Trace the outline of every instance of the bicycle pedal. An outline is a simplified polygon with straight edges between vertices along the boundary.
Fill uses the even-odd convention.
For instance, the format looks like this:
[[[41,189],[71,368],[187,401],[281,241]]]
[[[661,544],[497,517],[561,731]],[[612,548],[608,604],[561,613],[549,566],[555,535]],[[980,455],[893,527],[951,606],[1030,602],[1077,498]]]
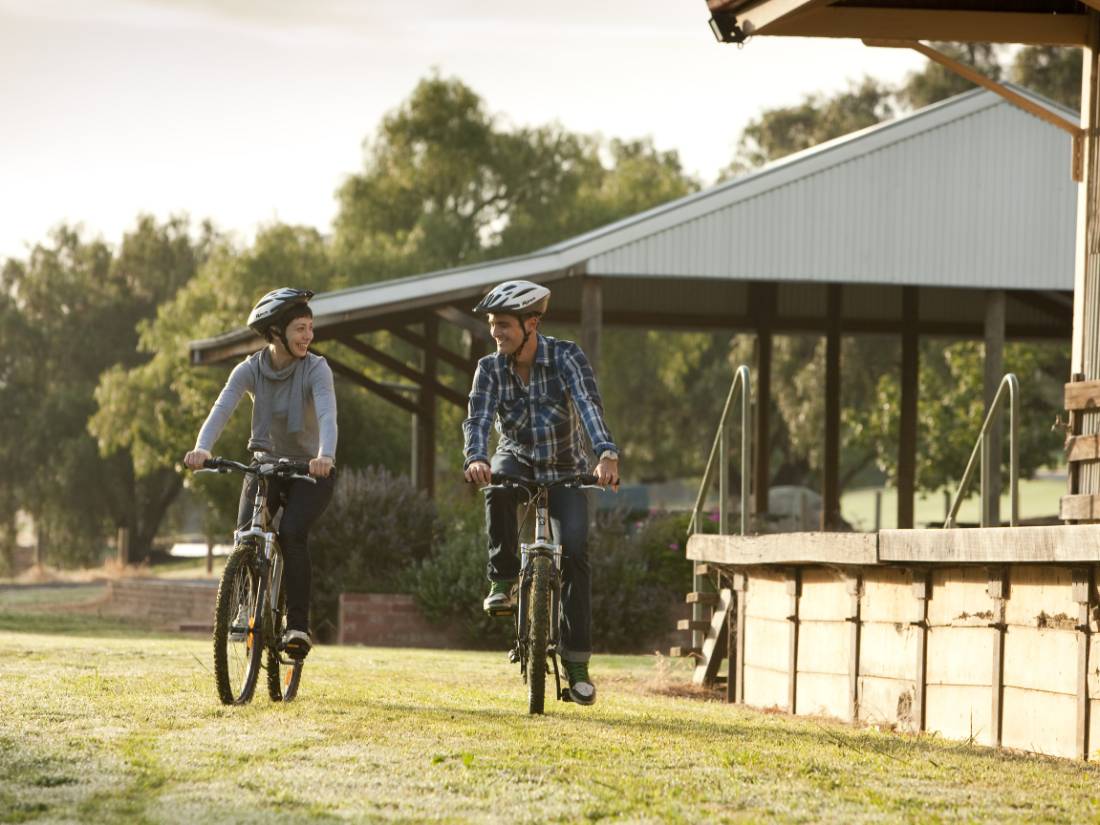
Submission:
[[[563,687],[561,691],[559,699],[563,702],[573,702],[573,700],[568,687]]]
[[[514,616],[514,608],[510,607],[505,607],[501,608],[493,608],[486,611],[488,615],[495,618],[500,617],[509,617]]]

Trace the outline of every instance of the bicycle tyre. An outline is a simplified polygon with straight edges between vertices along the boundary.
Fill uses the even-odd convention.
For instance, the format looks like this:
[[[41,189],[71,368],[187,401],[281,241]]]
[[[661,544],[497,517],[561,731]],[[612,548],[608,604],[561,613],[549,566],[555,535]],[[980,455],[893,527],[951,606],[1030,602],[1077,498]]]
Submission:
[[[237,547],[227,561],[219,586],[215,611],[215,623],[213,637],[215,681],[220,702],[229,705],[243,705],[251,701],[255,689],[263,651],[263,623],[256,618],[263,614],[264,584],[255,566],[252,548]],[[243,641],[230,639],[231,627],[244,599],[247,599],[248,625],[243,651],[237,649]]]
[[[304,660],[294,661],[283,676],[278,645],[285,630],[286,620],[286,603],[285,586],[280,591],[278,611],[276,612],[277,624],[270,635],[267,646],[266,660],[268,693],[271,701],[277,702],[281,701],[286,702],[292,701],[296,696],[300,682]]]
[[[528,616],[527,665],[529,714],[544,714],[547,648],[549,633],[549,621],[550,559],[544,556],[536,556],[531,562],[531,581],[528,605]]]

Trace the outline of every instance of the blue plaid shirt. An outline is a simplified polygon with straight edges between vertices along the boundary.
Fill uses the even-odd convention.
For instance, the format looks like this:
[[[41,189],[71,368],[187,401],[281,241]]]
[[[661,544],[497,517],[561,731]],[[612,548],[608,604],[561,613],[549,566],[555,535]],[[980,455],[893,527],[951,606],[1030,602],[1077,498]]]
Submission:
[[[463,422],[465,467],[473,461],[489,461],[488,441],[490,425],[495,421],[500,437],[497,451],[511,454],[534,467],[536,481],[549,481],[587,472],[588,464],[581,434],[581,423],[597,456],[607,450],[618,451],[604,422],[602,403],[590,363],[578,344],[540,335],[528,385],[524,385],[506,356],[498,353],[480,358],[469,397],[468,416]]]

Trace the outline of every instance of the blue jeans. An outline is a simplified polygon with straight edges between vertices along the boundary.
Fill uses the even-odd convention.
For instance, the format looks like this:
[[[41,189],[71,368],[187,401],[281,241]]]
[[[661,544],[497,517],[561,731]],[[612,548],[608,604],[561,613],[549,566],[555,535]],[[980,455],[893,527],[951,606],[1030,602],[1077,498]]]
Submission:
[[[570,661],[588,661],[591,654],[591,574],[587,545],[588,519],[587,496],[583,490],[555,488],[550,491],[549,504],[550,523],[554,540],[562,545],[561,637],[561,658]],[[525,494],[515,490],[486,490],[486,517],[489,540],[488,578],[492,581],[514,581],[519,574],[517,506],[526,500]],[[492,472],[533,480],[534,474],[531,467],[510,454],[496,453],[491,460]]]

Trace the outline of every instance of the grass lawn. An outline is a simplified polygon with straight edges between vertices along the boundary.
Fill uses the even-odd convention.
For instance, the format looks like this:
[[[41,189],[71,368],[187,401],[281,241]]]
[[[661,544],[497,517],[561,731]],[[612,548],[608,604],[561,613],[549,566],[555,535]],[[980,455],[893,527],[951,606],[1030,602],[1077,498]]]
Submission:
[[[309,659],[299,701],[281,707],[260,696],[247,708],[225,708],[215,701],[208,641],[141,634],[121,624],[75,616],[0,612],[0,821],[107,822],[581,822],[585,821],[672,822],[1067,822],[1100,818],[1099,771],[1081,763],[1000,753],[972,746],[738,708],[687,695],[685,664],[647,657],[598,656],[593,666],[601,701],[590,709],[552,702],[546,717],[528,718],[517,669],[500,653],[319,647]]]

